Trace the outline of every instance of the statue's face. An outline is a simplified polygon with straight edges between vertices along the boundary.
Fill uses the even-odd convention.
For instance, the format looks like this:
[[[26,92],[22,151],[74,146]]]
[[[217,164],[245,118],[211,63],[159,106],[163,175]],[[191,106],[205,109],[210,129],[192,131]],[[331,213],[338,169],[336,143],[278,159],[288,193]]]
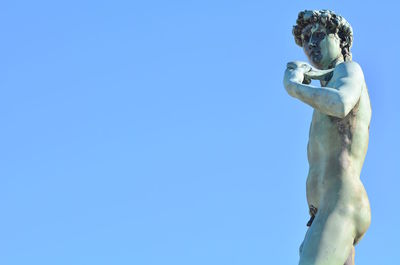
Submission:
[[[332,67],[332,63],[342,56],[340,44],[340,39],[337,34],[328,34],[325,27],[317,23],[318,24],[309,25],[304,28],[302,36],[303,38],[303,49],[311,64],[317,68],[322,69],[326,69]]]

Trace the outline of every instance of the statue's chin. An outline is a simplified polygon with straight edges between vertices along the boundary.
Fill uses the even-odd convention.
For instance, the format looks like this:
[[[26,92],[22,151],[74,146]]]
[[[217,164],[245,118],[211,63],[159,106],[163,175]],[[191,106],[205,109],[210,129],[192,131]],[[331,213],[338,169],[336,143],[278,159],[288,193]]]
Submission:
[[[326,70],[332,68],[329,66],[333,63],[328,63],[320,61],[320,60],[318,61],[310,60],[311,65],[316,68],[320,70]]]
[[[321,70],[323,69],[323,66],[321,62],[322,59],[321,56],[312,56],[312,55],[308,57],[310,64],[314,67]]]
[[[335,68],[335,65],[339,62],[343,61],[343,57],[332,58],[324,57],[316,57],[312,58],[309,58],[309,60],[312,66],[320,70],[325,70],[333,68]]]
[[[320,70],[323,70],[323,66],[318,62],[316,62],[312,60],[310,60],[311,65],[316,68]]]

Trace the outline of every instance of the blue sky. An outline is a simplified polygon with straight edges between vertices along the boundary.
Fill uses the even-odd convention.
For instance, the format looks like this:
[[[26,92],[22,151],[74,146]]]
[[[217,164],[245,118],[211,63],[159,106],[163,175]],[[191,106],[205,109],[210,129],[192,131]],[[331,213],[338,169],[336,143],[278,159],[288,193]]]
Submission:
[[[399,42],[398,1],[334,1],[206,1],[5,1],[0,4],[0,26],[2,31],[0,74],[0,212],[0,263],[5,265],[28,264],[133,264],[138,265],[219,264],[298,264],[298,248],[304,237],[308,215],[305,193],[307,169],[306,146],[312,109],[287,95],[281,82],[287,61],[307,60],[290,33],[299,11],[306,9],[331,9],[344,16],[354,28],[353,58],[363,68],[370,94],[373,111],[370,133],[370,145],[361,177],[369,195],[373,215],[371,227],[356,249],[356,263],[361,264],[395,264],[398,258],[400,179],[399,169],[400,93],[394,81],[398,76]]]

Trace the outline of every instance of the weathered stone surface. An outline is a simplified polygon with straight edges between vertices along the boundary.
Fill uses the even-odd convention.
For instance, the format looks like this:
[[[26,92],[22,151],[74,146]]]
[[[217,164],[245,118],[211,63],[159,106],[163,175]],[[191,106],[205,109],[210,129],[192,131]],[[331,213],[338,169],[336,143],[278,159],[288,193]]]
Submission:
[[[301,11],[293,29],[296,44],[302,47],[311,64],[304,62],[295,61],[288,63],[284,76],[284,86],[288,94],[298,99],[314,108],[310,131],[307,151],[309,164],[309,171],[307,179],[307,199],[311,217],[310,225],[300,249],[300,265],[329,265],[354,264],[354,246],[362,237],[369,227],[371,217],[368,197],[360,178],[361,169],[367,152],[371,114],[370,100],[361,67],[352,60],[350,49],[353,39],[352,29],[349,23],[342,17],[331,11],[325,10],[317,11]],[[317,86],[310,85],[311,79],[319,80],[321,85]]]

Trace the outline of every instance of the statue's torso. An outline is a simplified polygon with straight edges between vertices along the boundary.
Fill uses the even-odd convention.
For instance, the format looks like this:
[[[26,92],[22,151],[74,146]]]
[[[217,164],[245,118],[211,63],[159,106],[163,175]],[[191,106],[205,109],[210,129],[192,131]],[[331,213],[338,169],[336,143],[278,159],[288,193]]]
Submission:
[[[326,115],[314,109],[310,130],[308,148],[309,172],[307,180],[307,200],[309,205],[318,208],[318,211],[325,209],[332,209],[342,208],[346,211],[350,209],[354,210],[355,218],[359,218],[368,228],[370,215],[368,198],[360,179],[361,170],[367,150],[369,134],[369,126],[371,115],[370,103],[367,89],[364,82],[360,99],[353,109],[346,117],[342,119]],[[336,81],[331,79],[330,83]]]

